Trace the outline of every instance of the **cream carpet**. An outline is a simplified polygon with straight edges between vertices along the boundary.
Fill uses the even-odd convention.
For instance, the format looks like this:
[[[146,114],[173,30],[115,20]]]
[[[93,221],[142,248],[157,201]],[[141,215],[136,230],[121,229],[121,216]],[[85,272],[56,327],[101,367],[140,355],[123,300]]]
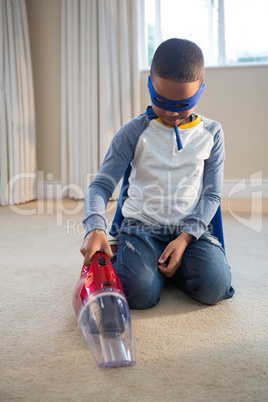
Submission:
[[[20,206],[14,212],[8,207],[0,208],[1,279],[0,384],[0,401],[214,401],[268,401],[268,293],[267,289],[268,253],[268,215],[262,216],[263,227],[261,232],[257,232],[243,225],[226,213],[224,219],[226,245],[229,262],[232,267],[233,282],[236,292],[234,298],[213,307],[206,307],[192,300],[170,287],[164,289],[159,305],[147,311],[131,311],[136,345],[136,366],[113,369],[98,368],[87,348],[75,318],[72,307],[72,294],[80,273],[83,259],[79,252],[83,237],[81,221],[83,217],[83,203],[68,200],[51,202],[33,202]]]

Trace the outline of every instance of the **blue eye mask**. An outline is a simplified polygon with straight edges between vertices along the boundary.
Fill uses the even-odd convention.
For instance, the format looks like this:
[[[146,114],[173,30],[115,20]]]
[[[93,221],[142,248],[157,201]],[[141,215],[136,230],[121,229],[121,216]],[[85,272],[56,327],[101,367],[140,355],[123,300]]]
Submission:
[[[205,89],[205,84],[204,81],[198,90],[192,97],[186,99],[175,101],[177,100],[170,100],[163,97],[156,92],[152,84],[150,76],[148,76],[148,84],[151,100],[153,104],[159,108],[169,111],[174,112],[186,111],[191,109],[195,107]]]

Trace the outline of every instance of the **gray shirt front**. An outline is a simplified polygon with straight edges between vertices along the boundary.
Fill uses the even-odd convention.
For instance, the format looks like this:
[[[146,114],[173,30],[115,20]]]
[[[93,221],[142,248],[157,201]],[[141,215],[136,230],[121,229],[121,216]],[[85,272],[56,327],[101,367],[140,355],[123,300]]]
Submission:
[[[124,217],[136,219],[146,224],[175,227],[192,235],[197,239],[205,232],[221,201],[221,195],[223,179],[224,154],[224,135],[220,124],[216,122],[200,116],[196,116],[193,122],[179,127],[180,135],[184,149],[177,151],[176,143],[175,128],[162,124],[149,106],[146,113],[133,119],[121,128],[114,137],[98,173],[88,189],[85,201],[85,218],[83,222],[87,233],[94,229],[106,230],[105,212],[108,201],[130,162],[132,166],[129,182],[128,197],[123,206],[122,212]]]

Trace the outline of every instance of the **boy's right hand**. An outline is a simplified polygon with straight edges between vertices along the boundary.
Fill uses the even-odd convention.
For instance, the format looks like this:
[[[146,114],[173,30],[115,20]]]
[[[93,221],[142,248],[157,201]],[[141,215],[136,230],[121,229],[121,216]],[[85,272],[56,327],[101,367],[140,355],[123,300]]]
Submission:
[[[110,259],[113,255],[111,248],[108,242],[107,237],[104,231],[97,229],[88,233],[84,239],[83,243],[80,249],[80,251],[84,257],[84,265],[86,266],[90,266],[93,255],[98,251],[102,251],[107,254],[107,255]]]

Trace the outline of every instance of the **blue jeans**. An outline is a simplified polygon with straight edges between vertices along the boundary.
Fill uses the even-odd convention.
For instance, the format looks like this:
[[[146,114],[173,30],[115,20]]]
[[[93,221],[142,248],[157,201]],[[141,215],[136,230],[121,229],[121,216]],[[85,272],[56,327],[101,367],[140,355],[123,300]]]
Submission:
[[[165,282],[168,278],[158,270],[158,259],[168,244],[178,236],[180,232],[157,226],[149,226],[132,219],[124,219],[120,230],[117,256],[112,261],[115,269],[122,283],[130,308],[135,309],[147,309],[157,304],[160,299],[160,293],[164,286]],[[231,285],[231,272],[224,251],[217,239],[207,232],[197,240],[192,242],[186,249],[183,256],[181,265],[174,276],[170,279],[176,287],[192,298],[209,305],[215,304],[223,300],[231,298],[234,294],[234,290]]]

